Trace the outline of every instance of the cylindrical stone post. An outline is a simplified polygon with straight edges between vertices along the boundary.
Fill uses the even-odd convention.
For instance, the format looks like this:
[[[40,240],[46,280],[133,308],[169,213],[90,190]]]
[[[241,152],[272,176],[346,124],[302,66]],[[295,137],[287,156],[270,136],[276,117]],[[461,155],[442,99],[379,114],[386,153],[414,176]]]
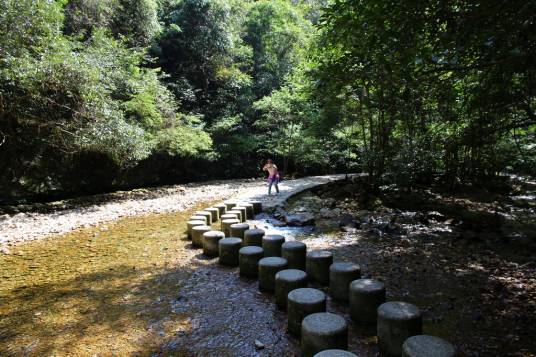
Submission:
[[[198,215],[194,215],[189,218],[190,221],[195,220],[199,220],[203,221],[205,225],[208,225],[206,216]]]
[[[409,338],[403,343],[402,352],[402,357],[454,357],[456,354],[456,349],[452,344],[445,340],[438,337],[427,335],[417,335]]]
[[[242,242],[240,238],[230,237],[232,238],[224,238],[218,241],[219,251],[219,263],[223,265],[230,266],[239,266],[239,252]]]
[[[192,228],[196,226],[202,226],[206,225],[206,222],[202,220],[190,220],[188,221],[187,222],[187,238],[191,240],[192,238]]]
[[[261,229],[249,229],[244,232],[244,245],[247,246],[257,246],[262,247],[262,239],[265,234],[265,231]]]
[[[241,222],[243,222],[242,216],[242,212],[239,210],[231,209],[233,210],[229,210],[228,209],[227,214],[235,214],[240,221]]]
[[[244,203],[240,205],[246,208],[246,218],[249,219],[254,219],[255,215],[254,213],[253,204],[249,203]]]
[[[302,320],[307,316],[311,314],[326,311],[326,295],[321,291],[317,289],[307,288],[299,288],[291,291],[288,295],[287,303],[288,319],[288,331],[293,334],[299,336],[301,335],[301,328]]]
[[[422,334],[422,314],[418,307],[412,304],[394,301],[395,302],[387,302],[379,306],[377,310],[377,332],[379,348],[384,354],[400,356],[402,353],[402,345],[409,337]]]
[[[226,237],[230,237],[230,226],[233,224],[239,223],[241,222],[237,219],[225,219],[221,221],[221,229],[224,233]]]
[[[238,214],[234,213],[232,214],[226,213],[221,216],[220,217],[220,221],[222,221],[226,219],[237,219],[239,218]]]
[[[351,318],[356,322],[371,323],[376,323],[378,307],[386,301],[386,291],[385,284],[381,281],[370,279],[359,279],[351,282],[349,289],[349,311]]]
[[[250,201],[250,205],[251,204],[253,205],[253,209],[255,214],[258,214],[262,212],[262,202],[258,201]]]
[[[212,223],[212,216],[211,212],[210,212],[203,210],[201,211],[196,211],[194,214],[194,215],[199,216],[205,216],[207,220],[207,225],[211,225]]]
[[[199,225],[201,226],[196,226],[192,228],[192,245],[195,247],[202,247],[203,245],[203,234],[207,232],[211,231],[211,227],[207,225]]]
[[[314,355],[314,357],[359,357],[356,355],[348,351],[337,349],[328,349],[330,350],[325,350]]]
[[[232,208],[236,206],[236,202],[232,201],[225,201],[224,203],[226,207],[227,212],[228,211],[233,209]]]
[[[297,269],[305,271],[306,267],[306,246],[304,243],[297,241],[290,241],[282,244],[282,257],[288,260],[288,267],[291,269]]]
[[[279,257],[268,257],[266,258],[262,258],[258,263],[258,276],[259,282],[258,286],[260,291],[269,292],[275,292],[275,275],[280,271],[286,269],[287,265],[286,259]]]
[[[244,240],[244,232],[249,229],[249,225],[246,223],[239,223],[235,224],[232,224],[230,227],[230,236],[240,238]]]
[[[302,356],[307,357],[312,357],[317,353],[329,349],[339,349],[346,350],[348,347],[348,326],[345,320],[342,316],[325,312],[309,314],[303,319],[301,331],[301,346]]]
[[[280,235],[265,235],[262,239],[262,246],[264,250],[265,257],[270,257],[274,256],[277,257],[281,257],[281,249],[282,245],[285,241],[284,236]]]
[[[338,262],[330,265],[330,273],[329,282],[330,294],[333,299],[341,301],[348,301],[349,291],[349,286],[351,282],[361,277],[361,270],[359,265],[351,263],[345,262]]]
[[[293,269],[286,269],[278,272],[275,276],[275,288],[276,304],[280,310],[285,311],[287,307],[287,303],[288,293],[293,290],[307,287],[307,276],[305,272],[301,270]]]
[[[247,246],[239,249],[239,263],[240,275],[245,276],[249,278],[257,278],[258,274],[258,264],[259,260],[263,258],[263,248],[256,246]]]
[[[226,213],[226,205],[223,203],[219,203],[221,204],[217,204],[213,206],[219,210],[219,216],[221,220],[221,216]]]
[[[210,231],[203,234],[203,253],[208,256],[213,257],[219,256],[219,248],[218,244],[221,239],[225,238],[224,232],[218,231]]]
[[[329,285],[329,269],[333,261],[333,256],[331,252],[327,251],[313,251],[306,254],[306,271],[310,280],[311,281],[319,283],[323,285]]]
[[[217,222],[219,219],[219,209],[215,207],[208,207],[210,208],[206,208],[204,211],[210,212],[212,216],[211,215],[212,223],[213,223]]]
[[[241,218],[242,222],[246,222],[247,220],[247,211],[246,207],[245,207],[241,205],[238,205],[234,207],[233,210],[237,210],[240,211],[241,214]]]

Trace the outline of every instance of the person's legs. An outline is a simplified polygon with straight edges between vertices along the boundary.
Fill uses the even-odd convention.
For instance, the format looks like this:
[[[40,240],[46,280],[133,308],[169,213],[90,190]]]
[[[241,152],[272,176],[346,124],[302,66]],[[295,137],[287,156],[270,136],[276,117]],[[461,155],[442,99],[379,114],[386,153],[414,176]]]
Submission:
[[[278,193],[279,195],[279,191],[278,184],[279,180],[277,178],[274,182],[275,187],[277,195]]]
[[[271,179],[269,179],[268,182],[268,195],[271,195],[271,192],[272,184],[275,182]],[[277,184],[276,187],[277,189]]]

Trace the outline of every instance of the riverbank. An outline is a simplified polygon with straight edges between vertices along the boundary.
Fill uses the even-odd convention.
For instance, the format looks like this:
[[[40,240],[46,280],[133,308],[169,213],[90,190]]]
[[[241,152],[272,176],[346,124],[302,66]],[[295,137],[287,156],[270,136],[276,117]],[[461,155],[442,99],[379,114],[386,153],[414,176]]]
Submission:
[[[280,195],[267,197],[265,181],[256,179],[215,181],[172,186],[145,190],[141,189],[125,192],[119,192],[107,195],[104,199],[100,196],[88,197],[86,201],[75,200],[54,202],[41,207],[38,211],[11,213],[7,213],[0,216],[0,246],[4,254],[9,253],[9,246],[26,241],[39,239],[53,235],[59,235],[80,229],[95,226],[99,224],[116,220],[120,218],[159,213],[181,212],[190,209],[197,203],[205,201],[212,201],[229,199],[250,200],[261,200],[264,207],[269,208],[281,204],[289,197],[310,188],[330,182],[344,179],[345,175],[335,175],[314,176],[291,180],[286,180],[280,183]]]

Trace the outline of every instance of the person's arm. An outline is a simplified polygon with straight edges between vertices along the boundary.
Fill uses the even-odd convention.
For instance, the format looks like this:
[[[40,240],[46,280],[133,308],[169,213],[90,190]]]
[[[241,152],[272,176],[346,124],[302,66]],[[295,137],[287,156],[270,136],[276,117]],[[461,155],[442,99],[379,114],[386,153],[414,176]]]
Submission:
[[[262,171],[266,171],[267,170],[267,166],[269,165],[265,164],[262,169]]]

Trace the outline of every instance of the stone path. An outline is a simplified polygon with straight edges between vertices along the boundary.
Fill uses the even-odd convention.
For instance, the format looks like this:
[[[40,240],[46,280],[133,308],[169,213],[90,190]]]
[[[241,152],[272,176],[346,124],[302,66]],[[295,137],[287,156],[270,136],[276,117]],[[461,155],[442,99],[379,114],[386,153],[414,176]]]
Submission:
[[[0,245],[11,245],[25,241],[38,239],[48,236],[66,233],[77,229],[115,220],[124,217],[149,214],[182,211],[189,209],[199,202],[231,199],[246,200],[262,200],[264,209],[269,209],[281,204],[291,196],[307,189],[333,181],[345,179],[345,174],[336,175],[314,176],[291,180],[286,180],[278,184],[281,192],[278,196],[267,196],[265,180],[233,180],[190,184],[173,186],[162,189],[163,193],[158,197],[141,197],[120,199],[109,202],[95,204],[45,213],[22,213],[0,216]]]

